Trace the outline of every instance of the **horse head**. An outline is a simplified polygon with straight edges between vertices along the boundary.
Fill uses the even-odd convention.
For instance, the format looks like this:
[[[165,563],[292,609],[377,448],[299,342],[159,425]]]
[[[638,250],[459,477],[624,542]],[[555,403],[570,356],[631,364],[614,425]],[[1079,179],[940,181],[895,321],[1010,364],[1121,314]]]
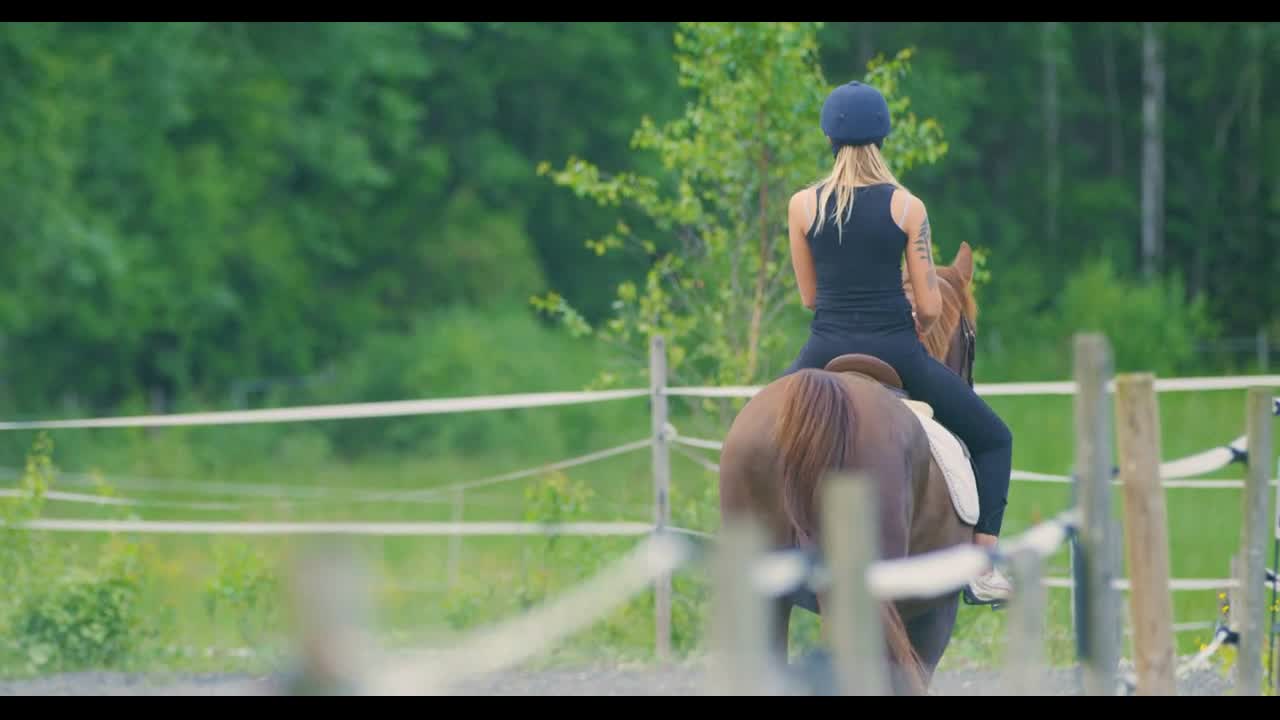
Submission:
[[[976,330],[977,306],[972,284],[974,269],[972,250],[967,242],[962,242],[951,264],[936,267],[943,307],[941,315],[921,340],[929,354],[965,379],[969,384],[973,384],[972,374],[976,350]],[[914,299],[909,278],[904,270],[903,288],[914,309]]]

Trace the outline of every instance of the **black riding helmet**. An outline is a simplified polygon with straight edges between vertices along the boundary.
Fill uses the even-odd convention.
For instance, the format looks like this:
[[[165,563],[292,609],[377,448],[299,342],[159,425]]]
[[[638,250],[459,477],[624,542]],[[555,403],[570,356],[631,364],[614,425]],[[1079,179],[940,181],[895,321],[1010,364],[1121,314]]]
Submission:
[[[880,148],[891,130],[890,112],[885,97],[875,88],[857,80],[837,87],[828,95],[821,112],[821,129],[831,140],[833,155],[844,145],[864,145],[874,143]]]

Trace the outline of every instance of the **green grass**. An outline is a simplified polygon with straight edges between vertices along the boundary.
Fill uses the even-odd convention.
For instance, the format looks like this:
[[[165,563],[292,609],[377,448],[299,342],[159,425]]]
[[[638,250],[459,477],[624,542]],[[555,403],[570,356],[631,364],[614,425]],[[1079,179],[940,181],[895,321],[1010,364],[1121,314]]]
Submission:
[[[327,520],[425,521],[453,519],[452,498],[432,503],[361,503],[350,500],[350,491],[443,486],[559,459],[566,445],[525,444],[515,435],[500,445],[446,456],[382,453],[349,461],[335,453],[316,463],[306,455],[307,429],[273,443],[239,442],[253,429],[241,428],[144,431],[91,431],[69,443],[107,448],[93,464],[65,465],[64,471],[96,470],[120,480],[116,492],[126,497],[200,500],[233,499],[245,505],[237,511],[99,508],[48,501],[45,517],[124,517],[175,520]],[[298,538],[153,535],[114,539],[93,533],[43,536],[67,566],[93,567],[115,541],[134,540],[140,544],[147,584],[138,610],[155,637],[142,644],[123,665],[127,668],[258,671],[289,659],[292,627],[286,587],[288,560],[300,546]],[[467,538],[452,543],[459,551],[456,576],[450,576],[450,538],[360,538],[351,542],[368,564],[376,629],[385,645],[406,647],[449,643],[457,634],[522,612],[529,605],[583,580],[634,545],[634,538]],[[643,450],[568,471],[474,490],[464,495],[465,520],[649,520],[652,500],[649,452]],[[1241,498],[1237,489],[1172,489],[1167,492],[1173,577],[1224,577],[1239,542]],[[1072,470],[1073,441],[1071,397],[993,397],[991,403],[1014,430],[1014,468],[1064,475]],[[1244,432],[1243,391],[1161,394],[1162,456],[1168,460],[1228,442]],[[652,596],[645,593],[540,660],[551,662],[611,658],[645,660],[652,648]],[[964,606],[944,665],[998,664],[1003,651],[1005,613]],[[672,503],[678,523],[715,532],[714,476],[678,454],[673,454]],[[705,649],[707,583],[704,571],[691,568],[677,575],[674,615],[677,651],[688,653]],[[1069,486],[1014,482],[1003,533],[1013,535],[1069,506]],[[644,437],[648,417],[642,401],[625,401],[635,418],[612,407],[609,422],[593,428],[591,449]],[[1073,660],[1068,590],[1050,588],[1047,654],[1053,662]],[[320,499],[293,502],[196,491],[198,482],[327,489]],[[1219,601],[1214,591],[1174,593],[1175,622],[1213,621]],[[674,421],[683,433],[717,437],[711,417],[694,418],[680,402]],[[802,648],[818,636],[813,616],[797,610],[793,618],[793,637]],[[0,674],[11,676],[33,672],[17,655],[0,649]],[[1212,631],[1179,634],[1179,653],[1194,652]],[[1066,550],[1048,559],[1047,576],[1069,575]],[[129,477],[171,481],[160,489],[139,490]],[[215,613],[207,605],[212,586],[223,592]],[[1244,468],[1234,465],[1212,477],[1240,478]],[[54,481],[56,489],[85,491],[65,477]],[[242,658],[229,653],[246,646],[260,654]],[[1112,499],[1119,518],[1123,499],[1118,489]],[[53,433],[58,444],[74,432]],[[395,419],[347,422],[391,424]],[[18,456],[2,464],[21,465]]]

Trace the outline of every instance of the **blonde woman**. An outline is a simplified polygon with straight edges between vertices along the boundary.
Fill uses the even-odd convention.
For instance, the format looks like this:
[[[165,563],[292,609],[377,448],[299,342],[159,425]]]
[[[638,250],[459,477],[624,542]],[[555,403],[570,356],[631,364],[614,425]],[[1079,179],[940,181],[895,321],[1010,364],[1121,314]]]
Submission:
[[[974,460],[981,514],[975,529],[975,543],[993,547],[999,535],[1010,482],[1012,438],[1008,427],[960,376],[930,356],[919,338],[941,314],[942,301],[932,260],[931,233],[925,204],[905,189],[888,169],[880,150],[891,129],[888,104],[877,89],[856,81],[835,88],[822,107],[821,125],[832,146],[834,164],[828,177],[796,193],[790,200],[788,218],[792,264],[804,306],[814,311],[808,340],[786,374],[805,368],[822,368],[841,353],[862,353],[875,356],[894,367],[911,396],[932,405],[937,420],[964,440]],[[996,570],[969,584],[970,601],[991,602],[1009,598],[1011,584]],[[903,286],[903,253],[914,298],[907,298]]]

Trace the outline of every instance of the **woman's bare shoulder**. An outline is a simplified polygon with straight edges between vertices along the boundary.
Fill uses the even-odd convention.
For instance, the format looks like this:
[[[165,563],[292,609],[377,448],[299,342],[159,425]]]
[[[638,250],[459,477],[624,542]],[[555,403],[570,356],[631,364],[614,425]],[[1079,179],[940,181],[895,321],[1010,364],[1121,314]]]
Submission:
[[[788,216],[795,221],[803,223],[813,216],[816,203],[815,191],[813,186],[807,186],[793,193],[788,204]]]
[[[894,222],[905,232],[909,232],[920,223],[927,213],[925,203],[918,197],[905,188],[898,187],[894,190],[890,203],[891,212]]]

